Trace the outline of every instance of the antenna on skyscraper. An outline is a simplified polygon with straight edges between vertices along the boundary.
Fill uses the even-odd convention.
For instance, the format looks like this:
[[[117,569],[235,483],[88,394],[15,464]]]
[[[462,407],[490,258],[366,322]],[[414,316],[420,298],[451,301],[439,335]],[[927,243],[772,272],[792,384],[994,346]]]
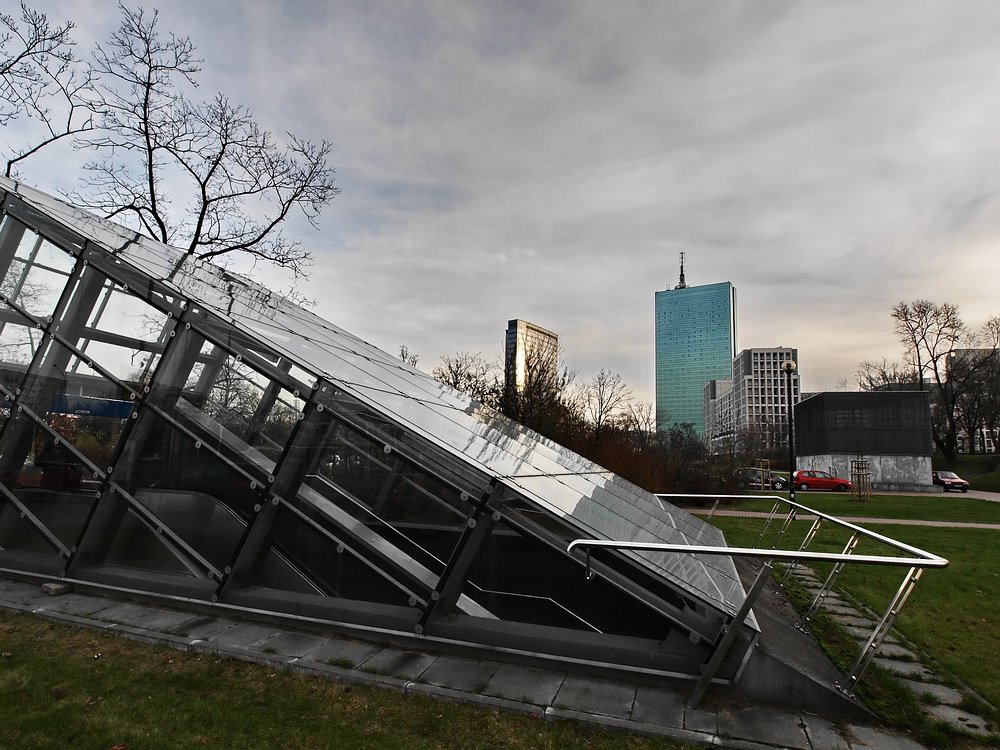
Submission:
[[[681,289],[687,288],[686,281],[685,283],[684,265],[685,254],[682,250],[680,253],[680,269],[679,282],[676,288]]]

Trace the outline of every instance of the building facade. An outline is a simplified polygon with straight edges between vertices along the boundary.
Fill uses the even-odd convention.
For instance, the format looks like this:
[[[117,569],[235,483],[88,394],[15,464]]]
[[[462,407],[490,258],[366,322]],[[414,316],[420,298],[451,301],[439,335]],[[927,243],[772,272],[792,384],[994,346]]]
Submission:
[[[662,431],[689,422],[700,436],[705,434],[704,388],[707,381],[731,379],[736,337],[736,291],[730,281],[690,287],[685,284],[682,270],[680,283],[673,289],[655,292],[655,377],[657,429]]]
[[[557,334],[528,321],[517,319],[508,320],[505,339],[505,392],[523,393],[530,380],[536,373],[555,374],[558,370],[559,347]]]
[[[807,398],[795,408],[797,469],[827,471],[839,477],[852,478],[852,461],[866,461],[873,489],[914,492],[937,492],[931,481],[932,461],[931,414],[929,393],[925,391],[872,391],[868,392],[824,392]]]
[[[770,348],[754,348],[741,351],[732,364],[733,376],[731,380],[712,381],[704,387],[704,403],[706,426],[705,439],[718,450],[728,441],[739,439],[764,449],[787,445],[788,420],[788,377],[782,369],[785,362],[791,361],[798,365],[797,349],[784,347]],[[797,404],[801,397],[797,370],[791,377],[791,404]]]

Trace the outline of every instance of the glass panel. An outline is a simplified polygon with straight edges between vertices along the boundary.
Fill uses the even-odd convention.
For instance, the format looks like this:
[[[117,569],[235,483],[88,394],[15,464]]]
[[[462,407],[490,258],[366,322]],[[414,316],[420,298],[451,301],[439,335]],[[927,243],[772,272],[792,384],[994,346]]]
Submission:
[[[249,366],[239,358],[209,346],[210,350],[192,371],[181,397],[176,403],[176,414],[205,441],[248,468],[272,474],[295,425],[302,417],[304,402]]]
[[[662,640],[673,627],[665,617],[620,591],[601,578],[587,580],[579,563],[569,559],[558,551],[502,522],[494,528],[472,566],[463,593],[499,619],[580,630],[651,638]]]
[[[184,561],[183,553],[161,534],[155,534],[147,522],[129,506],[127,500],[119,495],[108,493],[103,501],[104,507],[112,521],[110,528],[91,529],[87,539],[95,538],[94,530],[98,532],[107,540],[107,549],[102,560],[88,560],[88,562],[99,563],[187,577],[195,577],[199,568],[192,560]]]
[[[88,320],[87,327],[77,346],[99,365],[123,382],[138,384],[146,382],[158,361],[172,325],[168,315],[153,307],[141,299],[125,292],[123,288],[107,282],[92,310],[85,311]],[[72,372],[85,365],[80,363],[73,366]]]
[[[104,471],[110,464],[126,420],[132,409],[132,404],[117,385],[86,368],[76,373],[72,372],[77,361],[71,351],[56,341],[50,341],[41,360],[42,373],[29,375],[25,382],[24,391],[19,401],[30,409],[56,433],[56,438],[38,429],[34,443],[34,463],[47,474],[61,472],[62,481],[48,486],[95,489],[93,471],[66,447],[71,444],[100,471]]]
[[[52,315],[75,264],[75,258],[50,243],[44,241],[32,245],[22,242],[3,279],[0,283],[0,293],[31,315],[42,318]]]
[[[0,334],[0,364],[3,368],[5,375],[5,381],[9,379],[5,374],[9,371],[19,375],[23,374],[23,370],[31,361],[43,337],[43,331],[33,324],[25,324],[24,319],[9,306],[0,302]]]
[[[97,497],[97,492],[84,493],[59,491],[49,488],[23,487],[13,492],[18,499],[66,548],[76,545],[84,523]],[[0,495],[0,548],[13,549],[57,556],[58,552],[28,519],[21,517],[20,509]]]
[[[327,598],[335,597],[402,606],[407,606],[411,594],[403,584],[394,582],[391,577],[380,572],[377,564],[369,564],[363,556],[363,547],[353,547],[350,542],[339,544],[282,506],[279,511],[266,544],[267,551],[248,578],[248,586],[260,586]]]
[[[328,441],[318,467],[319,473],[391,525],[410,524],[457,528],[463,527],[471,508],[461,500],[458,492],[402,458],[397,454],[345,425],[338,425]]]
[[[211,517],[218,526],[213,528],[221,536],[213,541],[210,534],[205,540],[206,549],[198,549],[206,556],[212,552],[207,547],[217,543],[228,554],[236,540],[232,538],[238,525],[232,518],[238,518],[243,526],[254,515],[256,505],[262,502],[262,487],[225,463],[200,441],[192,439],[165,420],[148,411],[141,417],[143,425],[133,431],[133,444],[138,449],[134,457],[123,458],[114,476],[128,476],[127,487],[140,502],[159,493],[170,492],[156,501],[156,508],[176,508],[179,513],[185,508],[201,508],[198,513]]]

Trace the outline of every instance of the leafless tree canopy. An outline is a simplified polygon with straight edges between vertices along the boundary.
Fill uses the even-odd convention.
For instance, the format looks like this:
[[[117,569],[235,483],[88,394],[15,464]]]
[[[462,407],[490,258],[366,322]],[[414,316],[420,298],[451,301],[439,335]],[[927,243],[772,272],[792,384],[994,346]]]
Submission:
[[[124,222],[155,239],[184,249],[189,254],[204,260],[236,252],[302,274],[311,261],[310,253],[282,234],[283,222],[297,212],[314,226],[322,210],[339,192],[329,160],[331,145],[325,140],[316,144],[287,132],[278,137],[257,124],[250,109],[219,93],[205,101],[189,100],[184,91],[195,89],[202,64],[190,39],[160,30],[157,14],[120,6],[122,23],[106,43],[97,45],[88,64],[72,55],[71,22],[53,27],[45,16],[23,6],[20,20],[0,15],[0,58],[0,122],[25,114],[43,126],[35,143],[13,151],[7,162],[8,176],[28,158],[57,140],[72,136],[75,146],[94,156],[86,165],[83,185],[69,196],[78,204]]]
[[[83,133],[92,128],[97,105],[91,68],[76,58],[71,33],[75,25],[70,21],[53,26],[46,15],[32,10],[22,2],[19,17],[0,13],[0,125],[7,125],[20,118],[32,120],[37,127],[38,136],[26,145],[8,144],[9,154],[5,167],[5,176],[12,177],[18,164],[54,142]]]
[[[486,405],[497,410],[501,409],[502,393],[501,373],[502,369],[498,363],[485,360],[481,354],[462,351],[455,354],[443,356],[438,366],[433,369],[432,374],[435,379],[468,395]]]
[[[959,447],[959,435],[963,432],[968,436],[970,450],[977,450],[976,436],[986,429],[997,435],[1000,424],[1000,317],[991,318],[980,330],[970,329],[961,318],[956,304],[936,303],[923,299],[910,302],[899,302],[891,311],[895,332],[903,347],[904,363],[864,362],[859,365],[858,382],[862,390],[890,390],[902,388],[923,388],[931,393],[933,436],[936,448],[947,458],[954,459]]]
[[[603,369],[582,388],[581,399],[585,417],[592,427],[598,440],[611,424],[628,416],[633,394],[632,390],[619,373]]]

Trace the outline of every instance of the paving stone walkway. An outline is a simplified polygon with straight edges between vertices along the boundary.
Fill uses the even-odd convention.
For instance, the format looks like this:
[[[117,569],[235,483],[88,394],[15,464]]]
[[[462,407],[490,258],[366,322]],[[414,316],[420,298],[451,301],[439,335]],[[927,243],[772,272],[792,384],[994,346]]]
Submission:
[[[960,690],[952,686],[956,681],[922,664],[923,658],[911,644],[904,643],[901,635],[891,630],[877,651],[872,663],[898,676],[904,685],[917,695],[927,715],[936,720],[944,722],[961,731],[980,738],[994,737],[1000,739],[1000,727],[994,727],[984,718],[964,710],[959,706],[970,696],[984,703],[983,699],[967,688]],[[821,607],[858,642],[859,652],[867,643],[881,617],[860,605],[846,600],[833,590],[823,600]],[[809,566],[797,565],[792,572],[806,590],[816,593],[822,590],[823,584]]]
[[[204,615],[47,586],[49,594],[37,584],[0,579],[0,609],[29,613],[79,627],[94,628],[144,642],[255,662],[348,683],[377,686],[409,695],[421,694],[444,700],[475,704],[485,709],[524,712],[541,720],[569,720],[614,729],[653,735],[716,748],[822,750],[922,750],[923,746],[900,734],[874,724],[835,722],[803,711],[769,707],[686,707],[687,691],[636,685],[624,682],[495,661],[426,653],[328,634],[299,631],[282,625],[244,622],[220,614]],[[954,697],[940,684],[930,689],[942,691],[941,709],[954,707]],[[857,610],[850,616],[859,628],[871,620]],[[969,732],[976,730],[974,717],[964,723]]]

